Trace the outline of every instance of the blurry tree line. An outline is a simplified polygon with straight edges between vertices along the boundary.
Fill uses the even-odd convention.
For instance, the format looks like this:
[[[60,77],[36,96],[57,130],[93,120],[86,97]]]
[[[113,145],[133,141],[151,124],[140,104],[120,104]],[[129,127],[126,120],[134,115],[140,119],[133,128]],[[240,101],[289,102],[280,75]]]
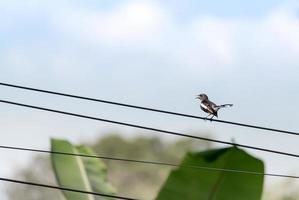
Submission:
[[[179,163],[187,151],[199,151],[207,149],[211,147],[211,143],[206,141],[198,141],[190,139],[181,139],[170,141],[165,141],[159,138],[141,137],[137,137],[129,139],[116,134],[109,134],[104,137],[98,138],[94,143],[88,144],[84,144],[91,147],[98,155],[142,160],[157,161],[173,163]],[[117,189],[119,195],[144,199],[154,199],[160,188],[170,172],[171,167],[145,164],[131,163],[120,161],[102,160],[107,164],[109,180]],[[35,182],[46,184],[57,185],[54,176],[50,162],[50,155],[40,155],[33,158],[30,164],[26,167],[16,172],[15,178]],[[63,199],[61,193],[55,190],[16,184],[9,184],[7,191],[8,200],[58,200]],[[289,193],[278,196],[275,189],[266,191],[263,198],[265,200],[299,200],[299,190],[293,189],[295,185],[291,182],[283,183],[281,187],[288,188]]]

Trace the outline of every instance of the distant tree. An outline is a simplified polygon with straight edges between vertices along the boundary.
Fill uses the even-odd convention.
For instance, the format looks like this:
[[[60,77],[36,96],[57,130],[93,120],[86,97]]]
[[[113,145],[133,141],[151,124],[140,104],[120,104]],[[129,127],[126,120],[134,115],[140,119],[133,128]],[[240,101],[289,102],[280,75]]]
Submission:
[[[169,162],[174,163],[179,163],[182,158],[187,151],[198,150],[203,150],[210,147],[210,143],[203,141],[196,141],[189,139],[182,139],[171,141],[164,141],[158,138],[140,137],[131,139],[127,139],[115,134],[111,134],[97,140],[92,144],[88,144],[98,155],[116,157],[145,160]],[[119,194],[138,198],[149,199],[153,199],[169,173],[171,167],[132,163],[117,161],[104,160],[108,167],[108,174],[110,182],[117,188]],[[49,156],[44,155],[33,158],[31,162],[27,167],[15,173],[15,177],[19,179],[47,184],[56,185],[55,179],[53,173],[50,163]],[[10,200],[44,200],[63,199],[61,193],[55,190],[38,188],[24,185],[10,184],[7,190],[7,195]]]
[[[297,182],[293,179],[284,179],[274,185],[265,192],[263,200],[299,200],[298,182]]]
[[[55,179],[50,163],[49,157],[45,156],[35,156],[27,167],[16,172],[15,177],[16,179],[21,180],[29,181],[46,184],[56,185]],[[12,184],[7,185],[7,193],[8,199],[15,200],[19,199],[28,200],[32,199],[33,200],[41,199],[46,200],[58,200],[62,199],[62,195],[55,190],[37,187],[35,187],[28,185]]]

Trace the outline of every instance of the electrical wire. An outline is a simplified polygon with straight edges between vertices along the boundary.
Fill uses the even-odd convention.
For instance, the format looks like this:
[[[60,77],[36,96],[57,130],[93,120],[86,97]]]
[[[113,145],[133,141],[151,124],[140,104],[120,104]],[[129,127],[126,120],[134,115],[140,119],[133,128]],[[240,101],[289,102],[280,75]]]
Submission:
[[[92,195],[97,196],[107,197],[119,199],[130,200],[136,200],[138,199],[126,197],[116,195],[112,195],[101,193],[86,191],[77,189],[62,187],[51,185],[42,184],[33,182],[24,181],[13,179],[6,178],[0,177],[0,181],[9,182],[20,184],[30,185],[33,186],[47,188],[59,190],[71,192],[74,192],[79,193]]]
[[[264,173],[260,172],[243,170],[222,168],[210,167],[209,167],[194,165],[183,165],[165,162],[155,161],[140,160],[123,158],[116,157],[102,156],[94,155],[80,154],[64,152],[57,151],[53,151],[38,149],[29,148],[17,147],[0,145],[1,150],[2,149],[6,149],[22,151],[37,152],[39,153],[52,154],[70,156],[75,156],[88,158],[99,159],[117,161],[133,163],[145,164],[152,165],[159,165],[171,167],[178,167],[183,168],[194,169],[212,171],[218,171],[225,172],[238,173],[256,175],[268,176],[285,178],[289,178],[298,179],[299,177],[299,176],[287,175],[283,174],[269,173]]]
[[[41,107],[25,104],[9,101],[4,100],[0,100],[0,103],[4,103],[8,104],[13,105],[24,107],[51,112],[71,116],[82,118],[109,123],[130,127],[153,131],[167,134],[172,135],[191,138],[195,139],[208,141],[216,143],[224,144],[250,149],[276,154],[293,157],[299,158],[299,154],[295,154],[276,150],[269,149],[258,147],[241,144],[236,143],[232,142],[228,142],[220,140],[212,139],[209,138],[192,135],[176,132],[165,130],[149,127],[133,124],[127,123],[111,120],[83,115],[75,113],[68,112]]]
[[[111,101],[93,98],[76,95],[47,90],[34,88],[11,84],[0,82],[0,85],[10,87],[38,92],[56,95],[73,98],[97,102],[109,104],[126,107],[138,109],[167,114],[179,116],[183,117],[207,120],[205,117],[203,117],[187,114],[169,111],[158,109],[134,105],[122,103]],[[267,127],[248,124],[236,122],[222,120],[216,119],[208,119],[208,120],[220,123],[228,124],[238,126],[269,131],[282,133],[286,134],[295,135],[299,136],[299,132],[290,131],[286,130],[271,128]]]

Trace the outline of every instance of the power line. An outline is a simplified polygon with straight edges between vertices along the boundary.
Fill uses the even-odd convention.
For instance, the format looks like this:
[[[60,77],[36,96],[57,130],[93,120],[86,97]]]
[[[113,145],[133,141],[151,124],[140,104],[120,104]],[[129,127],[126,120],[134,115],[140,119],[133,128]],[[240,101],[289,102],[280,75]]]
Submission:
[[[73,192],[79,193],[92,195],[97,196],[107,197],[120,199],[129,200],[136,200],[138,199],[126,197],[114,195],[112,195],[101,193],[92,192],[81,190],[69,188],[56,186],[52,185],[40,184],[41,183],[30,182],[13,179],[11,179],[0,177],[0,181],[10,182],[15,183],[29,185],[38,187],[42,187],[47,188],[59,190]]]
[[[232,142],[228,142],[220,140],[212,139],[203,137],[176,132],[165,130],[149,127],[133,124],[127,123],[111,120],[100,118],[83,115],[75,113],[68,112],[41,107],[25,104],[9,101],[4,100],[0,100],[0,103],[4,103],[18,106],[30,108],[50,112],[77,117],[82,118],[109,123],[136,128],[153,131],[167,134],[172,135],[191,138],[195,139],[208,141],[222,144],[231,145],[244,148],[267,152],[282,155],[299,158],[299,155],[291,153],[285,152],[269,149],[258,147],[241,144],[239,144]]]
[[[233,169],[211,167],[209,167],[194,165],[183,165],[165,162],[155,161],[140,160],[123,158],[115,157],[104,156],[92,155],[80,154],[64,152],[56,151],[43,150],[39,149],[27,148],[9,146],[5,146],[1,145],[0,148],[5,149],[24,151],[36,152],[40,153],[53,154],[69,156],[75,156],[88,158],[99,159],[117,161],[145,164],[155,165],[159,165],[171,167],[178,167],[191,169],[195,169],[211,171],[218,171],[227,172],[238,173],[255,175],[259,175],[276,177],[287,178],[291,178],[298,179],[299,177],[299,176],[287,175],[283,174],[269,173],[265,173],[252,171]]]
[[[198,116],[187,114],[175,112],[152,108],[140,106],[111,101],[93,98],[76,95],[46,90],[23,86],[5,83],[0,82],[0,85],[10,87],[27,90],[44,93],[62,96],[67,97],[74,98],[91,101],[109,104],[126,107],[138,109],[167,114],[179,116],[183,117],[199,119],[206,120],[206,119],[207,118]],[[278,132],[286,134],[295,135],[299,136],[299,132],[289,131],[285,130],[266,127],[248,124],[236,122],[222,120],[216,119],[208,119],[211,121],[233,125],[263,130],[275,132]]]

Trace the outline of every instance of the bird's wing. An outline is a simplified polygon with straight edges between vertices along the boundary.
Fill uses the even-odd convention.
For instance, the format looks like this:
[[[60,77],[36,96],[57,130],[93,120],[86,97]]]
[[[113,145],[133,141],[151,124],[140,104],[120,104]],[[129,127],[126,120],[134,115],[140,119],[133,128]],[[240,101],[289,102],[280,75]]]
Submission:
[[[202,101],[201,106],[204,110],[206,112],[213,114],[215,114],[216,110],[214,108],[213,104],[210,103],[212,102],[203,102]]]
[[[218,107],[217,106],[214,102],[210,101],[208,102],[210,106],[214,109]]]

